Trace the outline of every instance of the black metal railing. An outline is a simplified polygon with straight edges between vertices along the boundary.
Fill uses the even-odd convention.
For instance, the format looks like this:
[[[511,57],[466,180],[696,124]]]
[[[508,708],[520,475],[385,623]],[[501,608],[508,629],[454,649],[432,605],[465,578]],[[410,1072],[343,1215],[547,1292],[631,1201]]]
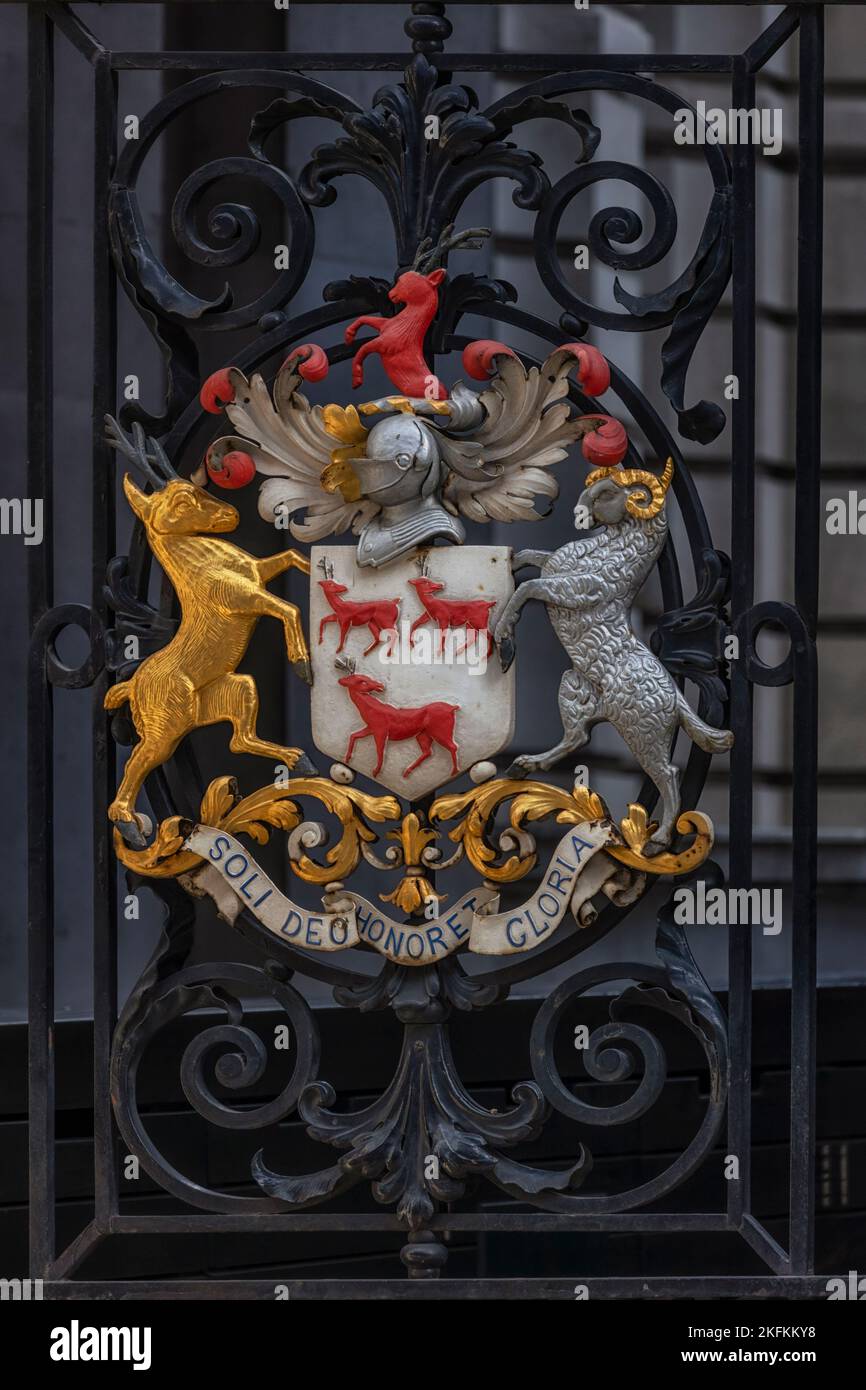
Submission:
[[[409,5],[406,52],[109,51],[67,3],[30,4],[28,446],[30,496],[45,498],[45,543],[30,552],[29,821],[31,1271],[53,1296],[75,1296],[76,1274],[102,1243],[120,1235],[242,1232],[409,1231],[402,1257],[419,1297],[435,1277],[447,1278],[445,1232],[497,1231],[537,1238],[553,1232],[728,1233],[761,1259],[765,1275],[721,1278],[697,1269],[688,1295],[824,1288],[813,1275],[815,1116],[817,691],[816,656],[820,450],[822,122],[822,5],[791,5],[741,54],[462,53],[449,50],[452,28],[443,4]],[[385,198],[394,238],[382,269],[408,263],[418,242],[454,220],[468,192],[497,177],[515,182],[515,203],[533,217],[534,266],[561,313],[555,323],[525,311],[503,280],[464,276],[450,286],[430,350],[442,356],[467,343],[460,320],[473,313],[531,336],[547,349],[589,332],[668,330],[657,376],[689,451],[719,436],[725,416],[714,402],[687,403],[687,371],[700,337],[733,278],[732,365],[741,389],[732,404],[732,563],[715,549],[699,496],[676,440],[645,394],[612,362],[612,388],[655,458],[674,457],[685,554],[670,545],[659,562],[663,608],[655,646],[673,674],[696,682],[703,712],[718,722],[726,704],[736,739],[730,768],[730,884],[752,883],[753,689],[793,685],[790,1229],[783,1247],[751,1213],[751,940],[748,926],[730,927],[729,1016],[726,1020],[665,907],[660,916],[657,966],[615,962],[571,974],[540,1006],[528,1045],[531,1074],[503,1115],[474,1107],[455,1070],[446,1032],[449,1008],[485,1010],[524,978],[536,977],[601,941],[626,915],[611,905],[592,927],[526,957],[467,975],[457,961],[415,972],[385,963],[375,979],[267,941],[267,963],[188,964],[197,924],[192,902],[172,884],[156,885],[168,913],[163,941],[118,1013],[115,863],[107,813],[116,775],[112,731],[102,707],[124,631],[164,642],[172,605],[148,609],[149,556],[136,535],[118,587],[105,579],[115,555],[114,472],[101,421],[116,408],[118,284],[159,344],[166,364],[166,398],[157,412],[129,406],[185,473],[197,465],[209,425],[196,396],[214,332],[246,335],[233,360],[246,372],[282,359],[289,347],[377,308],[382,286],[367,278],[329,284],[321,307],[293,316],[292,305],[314,259],[316,213],[346,173],[369,179]],[[677,239],[677,212],[656,176],[619,161],[593,162],[598,127],[562,100],[613,91],[670,114],[688,104],[667,83],[706,73],[729,79],[732,107],[754,108],[758,75],[783,44],[798,42],[799,98],[795,602],[755,602],[756,223],[754,145],[704,147],[712,187],[699,247],[679,284],[605,309],[578,295],[557,262],[559,220],[575,195],[605,178],[628,182],[649,200],[655,227],[643,246],[637,214],[613,208],[592,218],[589,243],[599,264],[639,271],[659,263]],[[55,605],[52,534],[52,200],[53,50],[56,41],[72,44],[94,71],[92,590],[87,603]],[[95,1206],[91,1223],[60,1251],[55,1238],[54,1118],[53,691],[90,689],[93,701],[94,1099]],[[698,1132],[665,1171],[627,1192],[581,1192],[566,1177],[505,1158],[500,1150],[538,1133],[550,1108],[587,1128],[639,1118],[658,1098],[666,1076],[661,1046],[647,1025],[613,1020],[591,1038],[586,1073],[608,1083],[628,1078],[638,1057],[644,1073],[626,1105],[590,1106],[577,1099],[556,1066],[556,1029],[585,991],[629,979],[631,998],[684,1026],[700,1048],[710,1083]],[[253,1134],[299,1109],[311,1132],[348,1151],[339,1164],[304,1179],[277,1178],[254,1158],[255,1195],[213,1190],[179,1172],[152,1137],[136,1100],[136,1071],[149,1043],[169,1019],[229,998],[227,1023],[207,1020],[182,1061],[186,1097],[206,1122]],[[213,161],[189,175],[174,203],[172,268],[149,239],[138,202],[137,180],[156,141],[200,98],[250,88],[279,94],[254,123],[249,154]],[[394,1007],[405,1043],[393,1082],[365,1113],[320,1117],[327,1094],[316,1074],[317,1021],[291,977],[323,979],[355,1016],[358,1049],[369,1039],[370,1008]],[[254,178],[281,198],[292,245],[291,265],[245,303],[210,303],[177,282],[177,259],[232,268],[257,256],[256,214],[231,202],[211,213],[208,243],[194,223],[203,195],[219,178]],[[229,1057],[216,1079],[234,1095],[261,1077],[262,1062],[241,1013],[247,995],[266,995],[285,1010],[296,1040],[291,1080],[273,1101],[232,1110],[204,1077],[208,1052]],[[664,1202],[721,1142],[727,1113],[726,1152],[741,1165],[716,1211],[665,1211]],[[553,186],[536,154],[510,143],[524,120],[553,113],[580,144],[575,169]],[[264,148],[268,132],[305,114],[330,120],[340,141],[314,149],[294,180]],[[131,71],[170,74],[171,87],[142,118],[138,140],[118,149],[118,80]],[[118,1141],[180,1205],[162,1215],[128,1213],[118,1195]],[[197,806],[202,782],[191,756],[180,754],[171,778],[155,773],[147,790],[159,817],[173,813],[178,792]],[[499,73],[524,84],[481,111],[470,94],[442,98],[452,74]],[[423,117],[439,103],[452,143],[440,160],[435,198],[417,148]],[[386,87],[366,112],[321,79],[339,72],[382,72]],[[439,1186],[417,1170],[417,1153],[441,1146],[447,1126],[468,1136]],[[592,1297],[666,1294],[670,1280],[586,1279]],[[370,1177],[381,1205],[361,1211],[317,1205]],[[451,1281],[459,1293],[532,1296],[533,1280]],[[55,639],[70,624],[85,629],[91,650],[77,669],[60,661]],[[756,654],[757,636],[768,623],[788,634],[790,652],[772,668]],[[710,758],[694,748],[683,781],[683,806],[696,806]],[[480,1176],[518,1201],[505,1211],[488,1210],[465,1185]],[[718,650],[723,633],[737,635],[741,650],[728,675]],[[573,1297],[574,1278],[544,1281],[544,1296]],[[697,595],[685,594],[682,559],[695,567]],[[255,922],[238,925],[262,955]],[[369,1297],[373,1282],[360,1280],[344,1290]]]

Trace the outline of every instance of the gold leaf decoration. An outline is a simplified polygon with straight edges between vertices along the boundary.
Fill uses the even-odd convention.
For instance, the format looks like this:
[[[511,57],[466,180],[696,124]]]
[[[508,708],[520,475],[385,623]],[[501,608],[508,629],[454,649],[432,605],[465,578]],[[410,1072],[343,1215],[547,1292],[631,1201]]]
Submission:
[[[382,901],[392,903],[408,915],[421,911],[429,900],[434,899],[441,901],[447,896],[437,893],[426,878],[419,874],[406,874],[391,894],[378,894]]]
[[[325,427],[328,433],[345,445],[365,445],[368,432],[360,418],[357,408],[352,404],[345,407],[335,404],[329,404],[323,407],[322,416]]]
[[[360,859],[360,842],[377,839],[365,821],[380,822],[397,820],[401,805],[393,796],[376,797],[350,787],[340,786],[322,777],[296,778],[284,787],[266,786],[239,801],[236,779],[222,776],[210,784],[202,799],[199,822],[235,834],[246,834],[263,845],[269,838],[268,826],[290,831],[301,823],[302,815],[295,800],[307,796],[320,800],[344,827],[339,841],[327,852],[325,865],[317,864],[305,854],[290,862],[295,873],[306,881],[321,884],[346,877],[354,871]],[[118,857],[124,865],[146,876],[166,878],[190,872],[201,863],[201,857],[181,847],[192,826],[175,815],[160,824],[153,844],[142,850],[132,850],[116,830],[113,843]]]
[[[353,457],[364,457],[368,431],[361,420],[357,408],[351,404],[344,408],[337,404],[329,404],[322,408],[322,417],[327,433],[340,441],[342,446],[331,451],[331,463],[325,466],[320,475],[320,485],[325,492],[332,494],[339,492],[347,503],[357,501],[361,495],[361,483],[350,462]]]
[[[629,804],[628,810],[629,814],[620,823],[620,828],[627,845],[636,853],[640,854],[651,834],[656,828],[656,822],[649,822],[645,808],[639,804]]]
[[[654,828],[654,823],[648,823],[646,810],[638,804],[630,804],[628,817],[620,823],[626,847],[609,846],[607,851],[611,856],[629,867],[657,876],[686,874],[699,867],[708,858],[714,843],[713,827],[708,817],[699,811],[691,810],[680,814],[676,827],[679,834],[694,833],[694,840],[679,854],[665,851],[654,855],[645,854],[645,845]]]
[[[383,408],[394,409],[401,413],[416,414],[412,399],[404,395],[388,396],[382,401],[376,400],[360,405],[359,410],[361,414],[367,415],[380,412]],[[431,413],[445,415],[451,415],[451,403],[447,401],[438,401],[430,399],[426,404]]]
[[[186,834],[193,827],[178,816],[173,816],[160,823],[154,841],[143,850],[132,850],[115,827],[113,837],[114,850],[119,861],[143,876],[159,878],[172,878],[190,871],[201,863],[199,855],[182,850],[185,837],[181,827],[186,826]]]
[[[525,822],[537,821],[552,815],[561,825],[600,820],[609,814],[601,798],[587,787],[575,787],[571,792],[542,783],[498,779],[464,793],[439,797],[430,808],[430,820],[448,821],[461,817],[448,836],[454,841],[462,842],[467,858],[488,881],[513,882],[525,876],[538,860],[534,852],[513,855],[496,865],[497,852],[485,838],[500,803],[512,797],[509,824],[517,832]],[[624,845],[608,844],[605,851],[624,865],[655,876],[685,874],[707,860],[713,844],[713,825],[700,811],[683,812],[676,825],[680,834],[694,833],[693,842],[680,853],[646,854],[645,846],[656,827],[641,804],[632,803],[620,826]]]
[[[210,783],[203,797],[200,808],[201,823],[219,825],[223,817],[229,813],[239,797],[239,790],[235,777],[223,776]]]
[[[571,792],[541,783],[510,779],[504,779],[486,783],[466,793],[439,797],[430,808],[430,820],[450,821],[464,813],[460,821],[449,833],[449,838],[463,844],[467,858],[486,879],[496,882],[514,882],[526,875],[537,862],[535,851],[509,856],[502,864],[496,865],[497,852],[486,840],[485,835],[490,821],[503,801],[514,798],[508,821],[512,829],[519,831],[524,821],[537,821],[553,814],[559,823],[571,824],[602,819],[607,813],[601,798],[587,788],[577,787]]]
[[[393,903],[408,914],[419,912],[431,898],[443,901],[447,895],[437,893],[420,869],[423,850],[432,842],[438,839],[438,832],[428,826],[423,825],[417,813],[411,812],[404,817],[400,827],[387,833],[387,838],[400,843],[407,872],[393,891],[388,894],[379,894],[380,900]]]
[[[283,788],[269,784],[240,800],[236,779],[225,775],[211,782],[202,798],[199,822],[267,844],[272,828],[290,832],[303,822],[299,801],[308,796],[322,803],[343,827],[339,840],[325,853],[325,863],[317,863],[304,852],[290,860],[293,872],[304,881],[321,885],[348,878],[360,862],[362,846],[378,839],[372,824],[398,822],[386,835],[401,845],[405,874],[393,892],[379,896],[410,914],[420,911],[431,898],[443,899],[424,875],[423,854],[439,833],[412,811],[400,819],[400,802],[393,796],[375,796],[321,777],[295,778]],[[429,809],[429,821],[457,821],[448,834],[486,881],[508,883],[522,879],[538,862],[532,841],[523,825],[550,817],[564,825],[601,820],[609,815],[601,798],[587,788],[577,787],[571,792],[541,783],[504,779],[438,798]],[[692,842],[681,852],[646,853],[647,844],[655,828],[643,806],[633,802],[621,824],[622,843],[607,843],[604,851],[627,867],[655,876],[685,874],[700,866],[710,856],[714,834],[710,820],[699,811],[685,811],[676,822],[679,835],[693,834]],[[152,844],[142,850],[132,850],[115,829],[114,844],[119,861],[144,876],[169,879],[196,870],[202,858],[182,847],[193,823],[175,815],[160,824]],[[499,806],[510,799],[511,805],[505,834],[510,830],[518,851],[496,862],[507,846],[494,847],[487,838]]]
[[[413,811],[405,816],[399,829],[387,831],[387,838],[400,842],[403,852],[404,863],[408,865],[419,865],[424,848],[438,837],[438,833],[429,827],[422,826],[419,816]]]
[[[339,491],[346,502],[358,501],[361,495],[361,482],[345,455],[345,450],[334,450],[331,463],[325,466],[320,476],[320,485],[325,492],[333,494]],[[357,456],[354,450],[352,456]]]

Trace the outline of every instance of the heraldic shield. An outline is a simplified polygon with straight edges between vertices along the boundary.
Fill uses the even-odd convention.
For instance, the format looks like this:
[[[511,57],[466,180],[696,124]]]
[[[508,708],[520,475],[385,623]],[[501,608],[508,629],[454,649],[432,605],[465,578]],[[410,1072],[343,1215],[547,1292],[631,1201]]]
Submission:
[[[311,707],[313,743],[320,751],[404,797],[417,800],[505,747],[513,735],[515,712],[514,669],[504,672],[494,653],[493,633],[514,591],[510,548],[477,546],[420,550],[395,560],[383,569],[359,566],[354,546],[313,546],[311,553],[310,624],[313,679]]]

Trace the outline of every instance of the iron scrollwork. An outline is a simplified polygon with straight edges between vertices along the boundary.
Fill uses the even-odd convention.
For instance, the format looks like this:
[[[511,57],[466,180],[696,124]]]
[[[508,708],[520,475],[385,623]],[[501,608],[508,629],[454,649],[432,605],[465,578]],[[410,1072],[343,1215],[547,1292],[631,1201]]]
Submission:
[[[267,957],[264,967],[187,964],[193,935],[190,901],[174,882],[200,870],[201,855],[187,848],[192,821],[167,812],[150,844],[114,841],[126,869],[161,894],[169,907],[168,933],[121,1015],[115,1038],[112,1088],[117,1119],[126,1144],[164,1188],[193,1205],[216,1211],[298,1210],[320,1203],[365,1180],[412,1234],[405,1263],[435,1273],[443,1260],[423,1231],[440,1206],[464,1199],[467,1181],[481,1177],[540,1210],[625,1211],[667,1193],[701,1162],[719,1130],[727,1083],[725,1023],[678,930],[664,919],[656,942],[661,964],[583,971],[560,986],[538,1011],[530,1047],[532,1077],[515,1085],[510,1107],[497,1114],[474,1101],[456,1070],[446,1031],[452,1009],[483,1009],[505,998],[513,981],[578,955],[612,929],[644,889],[647,875],[684,872],[707,859],[712,836],[699,812],[687,809],[677,821],[675,844],[653,845],[650,793],[605,833],[607,907],[589,912],[527,959],[465,970],[461,951],[415,970],[393,954],[372,975],[268,932],[247,908],[232,920]],[[397,269],[411,266],[420,247],[439,242],[473,190],[492,178],[512,180],[516,207],[532,215],[537,269],[564,313],[556,326],[521,312],[513,285],[468,272],[445,280],[431,337],[437,353],[456,345],[463,316],[481,310],[495,320],[522,324],[553,349],[596,326],[617,332],[671,328],[662,355],[662,385],[687,439],[716,437],[725,418],[717,404],[685,405],[685,378],[697,341],[727,282],[730,263],[730,182],[726,157],[713,146],[705,151],[715,190],[698,246],[684,272],[666,289],[644,297],[614,286],[623,313],[610,313],[576,295],[556,260],[556,228],[572,199],[604,180],[624,180],[647,196],[656,224],[644,248],[629,251],[644,229],[629,209],[609,208],[592,217],[589,241],[600,264],[636,272],[659,263],[676,241],[677,218],[672,196],[655,177],[615,160],[595,160],[604,134],[570,96],[616,90],[670,112],[687,104],[659,84],[620,73],[588,72],[538,80],[482,111],[470,89],[452,84],[431,59],[451,29],[443,15],[430,13],[407,22],[416,49],[401,83],[380,89],[368,110],[300,72],[245,72],[197,77],[157,104],[117,166],[111,193],[111,235],[118,274],[167,357],[170,390],[159,416],[130,406],[124,419],[182,446],[201,426],[196,334],[224,328],[259,330],[237,362],[245,371],[285,352],[301,354],[311,319],[291,319],[287,308],[312,263],[316,210],[336,199],[336,180],[359,175],[380,191],[393,223]],[[261,840],[273,827],[289,832],[292,874],[325,890],[325,909],[338,912],[345,879],[360,859],[403,876],[383,899],[407,913],[407,931],[417,924],[449,866],[465,857],[483,873],[488,889],[521,879],[538,859],[529,823],[549,818],[562,828],[610,821],[599,799],[514,781],[402,810],[395,797],[372,797],[326,778],[302,777],[278,794],[266,787],[243,800],[228,778],[188,791],[201,804],[200,825]],[[170,123],[191,105],[239,85],[282,89],[251,123],[248,156],[218,160],[188,176],[175,198],[170,221],[176,244],[191,262],[230,269],[256,253],[259,226],[253,209],[232,201],[200,217],[221,178],[243,175],[278,196],[291,230],[291,267],[250,304],[234,305],[230,286],[208,301],[187,291],[161,263],[144,229],[134,190],[147,154]],[[337,1163],[308,1175],[280,1175],[260,1150],[250,1165],[259,1196],[237,1197],[206,1189],[175,1171],[149,1136],[135,1097],[141,1055],[157,1032],[184,1013],[205,1006],[224,1010],[226,1022],[207,1026],[183,1053],[180,1079],[191,1106],[208,1122],[227,1129],[262,1129],[297,1111],[312,1137],[345,1151]],[[552,1108],[586,1126],[625,1123],[647,1113],[666,1078],[662,1045],[646,1025],[624,1017],[633,1007],[659,1011],[682,1023],[701,1046],[712,1079],[707,1114],[694,1140],[663,1175],[631,1191],[603,1196],[579,1191],[592,1167],[588,1147],[563,1171],[536,1168],[502,1152],[536,1138]],[[665,609],[652,648],[672,676],[698,682],[703,719],[720,724],[725,696],[720,640],[726,620],[727,563],[712,547],[700,504],[674,440],[642,394],[613,367],[609,381],[658,458],[672,457],[673,484],[701,575],[698,594],[685,601],[673,545],[659,559]],[[362,1111],[340,1113],[333,1090],[318,1074],[318,1036],[313,1013],[290,981],[294,971],[328,981],[339,1004],[363,1014],[390,1007],[404,1026],[403,1046],[389,1087]],[[634,981],[611,1004],[611,1022],[595,1033],[583,1058],[587,1075],[601,1082],[623,1082],[641,1061],[644,1073],[630,1099],[605,1109],[580,1101],[557,1071],[553,1048],[558,1021],[590,986],[627,977]],[[176,632],[169,597],[158,612],[144,600],[149,560],[139,535],[129,561],[116,561],[109,574],[110,603],[121,622],[109,638],[109,665],[127,679],[136,666],[121,661],[120,633],[140,635],[144,661]],[[249,1109],[226,1104],[207,1077],[213,1063],[218,1086],[235,1094],[262,1081],[266,1059],[260,1039],[244,1020],[239,994],[268,994],[286,1013],[295,1038],[291,1076],[273,1100]],[[329,329],[368,311],[389,319],[396,312],[386,279],[354,277],[328,285],[316,328]],[[538,116],[559,121],[574,141],[576,169],[553,186],[538,155],[509,142],[517,127]],[[271,137],[280,127],[311,115],[339,125],[341,136],[316,150],[295,179],[273,161]],[[341,822],[341,836],[320,861],[308,853],[327,844],[327,830],[299,808],[305,797],[320,801]],[[694,808],[708,760],[694,753],[683,786],[683,805]],[[585,378],[562,389],[570,402],[599,415]],[[391,850],[377,857],[371,823],[391,825]],[[506,795],[513,800],[509,824],[493,843],[495,813]],[[161,770],[151,773],[152,804],[166,804]],[[433,143],[423,135],[426,116],[436,116],[441,134]],[[332,465],[346,482],[346,448]],[[348,354],[336,345],[323,355],[335,362]],[[639,470],[642,459],[632,443],[629,460]]]

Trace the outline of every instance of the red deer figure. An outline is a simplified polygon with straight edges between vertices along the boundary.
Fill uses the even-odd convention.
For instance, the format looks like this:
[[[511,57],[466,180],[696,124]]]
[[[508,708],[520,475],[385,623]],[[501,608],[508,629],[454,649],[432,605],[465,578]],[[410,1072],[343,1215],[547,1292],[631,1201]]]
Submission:
[[[486,633],[488,640],[487,656],[491,654],[493,647],[493,637],[489,628],[490,614],[497,600],[450,600],[437,598],[436,594],[445,588],[444,584],[434,581],[425,575],[408,581],[416,590],[425,612],[414,621],[410,629],[410,644],[416,630],[432,619],[438,627],[440,643],[440,651],[444,649],[445,635],[448,628],[464,628],[469,632]],[[455,655],[465,650],[468,643],[468,639]]]
[[[421,751],[420,756],[403,771],[406,778],[422,763],[431,756],[434,743],[451,753],[453,775],[458,775],[457,755],[458,749],[454,737],[454,726],[459,705],[437,702],[418,707],[401,708],[389,705],[377,698],[385,689],[382,683],[370,677],[355,673],[349,662],[340,657],[337,665],[349,673],[339,678],[339,684],[345,688],[364,722],[364,726],[350,735],[344,761],[350,764],[356,743],[369,736],[374,739],[377,752],[377,762],[372,775],[377,776],[381,770],[387,746],[390,741],[416,740]]]
[[[424,338],[438,308],[438,287],[446,276],[445,268],[431,268],[451,250],[460,247],[477,249],[483,237],[489,235],[488,229],[470,229],[452,237],[453,223],[445,229],[435,247],[431,248],[428,238],[418,248],[413,267],[399,276],[388,296],[393,303],[401,303],[405,307],[392,317],[365,315],[359,317],[345,329],[345,341],[352,345],[360,328],[366,326],[376,330],[379,336],[362,344],[353,357],[352,384],[355,389],[363,384],[363,361],[371,354],[380,354],[385,372],[395,387],[409,398],[446,399],[448,392],[434,376],[423,355]]]
[[[383,600],[360,602],[342,599],[342,595],[349,591],[347,586],[336,582],[332,579],[318,581],[333,612],[321,619],[318,640],[321,646],[324,629],[328,624],[337,623],[341,632],[337,653],[342,652],[349,631],[355,627],[368,627],[373,640],[363,654],[368,655],[380,642],[383,631],[393,631],[397,626],[399,600]]]

